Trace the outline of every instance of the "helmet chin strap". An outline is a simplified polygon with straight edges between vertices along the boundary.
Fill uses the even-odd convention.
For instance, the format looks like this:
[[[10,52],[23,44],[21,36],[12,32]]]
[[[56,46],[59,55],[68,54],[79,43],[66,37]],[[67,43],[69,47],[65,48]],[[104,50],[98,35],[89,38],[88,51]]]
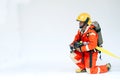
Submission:
[[[88,16],[87,18],[82,26],[79,26],[79,28],[83,28],[88,22],[89,20]]]

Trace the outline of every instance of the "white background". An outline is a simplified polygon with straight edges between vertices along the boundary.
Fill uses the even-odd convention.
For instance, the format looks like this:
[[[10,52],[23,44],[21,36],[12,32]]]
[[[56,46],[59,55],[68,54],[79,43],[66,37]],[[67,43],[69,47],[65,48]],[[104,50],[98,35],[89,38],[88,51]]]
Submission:
[[[120,15],[119,17],[120,11],[119,7],[120,1],[118,0],[64,0],[0,0],[0,75],[3,80],[7,80],[8,78],[17,80],[20,79],[20,80],[25,78],[34,79],[34,78],[39,79],[63,79],[67,80],[80,79],[86,80],[84,79],[93,79],[93,76],[98,76],[95,78],[101,80],[102,78],[106,80],[109,79],[113,80],[115,77],[115,79],[120,78],[118,75],[120,72],[120,60],[111,57],[104,54],[102,54],[103,61],[98,61],[99,64],[104,63],[110,62],[112,64],[112,68],[110,72],[104,74],[96,75],[91,75],[86,73],[80,74],[73,73],[76,67],[76,66],[71,60],[69,57],[70,52],[69,54],[70,48],[69,50],[69,45],[72,41],[77,31],[78,27],[78,22],[76,22],[76,18],[80,13],[85,12],[89,13],[90,14],[93,21],[95,20],[99,22],[102,29],[103,38],[104,40],[104,45],[103,43],[104,48],[110,51],[119,56],[120,56],[120,50],[119,48],[120,42],[119,33],[120,35],[119,28]]]

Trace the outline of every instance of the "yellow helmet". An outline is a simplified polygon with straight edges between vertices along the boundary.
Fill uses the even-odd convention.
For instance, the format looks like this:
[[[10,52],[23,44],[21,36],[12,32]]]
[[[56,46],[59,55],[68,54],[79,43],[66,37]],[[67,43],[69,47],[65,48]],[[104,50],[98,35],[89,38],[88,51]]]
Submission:
[[[91,23],[90,15],[87,13],[81,13],[77,18],[76,20],[78,21],[82,21],[87,23],[89,26]]]

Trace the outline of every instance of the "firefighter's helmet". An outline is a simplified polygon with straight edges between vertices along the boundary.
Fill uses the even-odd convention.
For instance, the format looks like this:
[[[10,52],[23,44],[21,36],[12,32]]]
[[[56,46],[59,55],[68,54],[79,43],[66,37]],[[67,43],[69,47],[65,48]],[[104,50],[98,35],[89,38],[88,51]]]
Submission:
[[[81,13],[77,18],[76,20],[79,21],[86,22],[89,26],[91,23],[91,19],[89,14],[87,13]]]

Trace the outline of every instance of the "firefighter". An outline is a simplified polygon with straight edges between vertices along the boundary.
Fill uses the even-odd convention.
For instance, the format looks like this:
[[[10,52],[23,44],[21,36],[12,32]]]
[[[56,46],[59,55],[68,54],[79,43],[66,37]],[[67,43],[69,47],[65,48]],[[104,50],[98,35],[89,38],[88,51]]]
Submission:
[[[91,19],[89,14],[87,13],[81,13],[77,18],[76,20],[79,22],[79,28],[77,34],[76,34],[74,39],[72,43],[70,44],[70,48],[76,47],[74,48],[76,49],[72,51],[70,55],[71,59],[75,62],[74,63],[80,68],[76,69],[77,74],[78,73],[83,72],[87,72],[91,74],[104,73],[109,71],[111,67],[111,64],[109,63],[102,65],[96,65],[97,57],[98,59],[97,55],[98,57],[98,52],[95,48],[97,45],[98,39],[98,35],[96,31],[94,29],[95,26],[91,25]],[[78,42],[82,42],[82,45],[78,47],[77,48],[75,44]]]

